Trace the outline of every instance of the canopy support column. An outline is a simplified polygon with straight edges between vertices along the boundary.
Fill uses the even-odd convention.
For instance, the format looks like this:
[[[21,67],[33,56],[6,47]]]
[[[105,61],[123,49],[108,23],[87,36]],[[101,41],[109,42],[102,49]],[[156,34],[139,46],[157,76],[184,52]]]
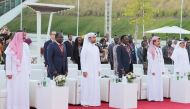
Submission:
[[[41,57],[40,59],[41,55],[40,53],[41,45],[41,12],[40,11],[36,11],[37,19],[37,48],[39,51],[37,57],[37,61],[39,65],[41,62]]]
[[[51,31],[52,20],[54,12],[51,12],[50,14],[48,27],[47,34],[47,39],[49,39],[50,29]]]

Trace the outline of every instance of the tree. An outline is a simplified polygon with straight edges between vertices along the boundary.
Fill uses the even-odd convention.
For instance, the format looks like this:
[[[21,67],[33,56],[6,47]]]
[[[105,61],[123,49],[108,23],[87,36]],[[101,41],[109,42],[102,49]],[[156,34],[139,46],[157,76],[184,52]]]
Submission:
[[[144,25],[146,24],[150,24],[148,23],[152,22],[154,13],[152,6],[152,0],[128,0],[128,2],[126,8],[124,10],[124,16],[128,16],[130,19],[130,23],[134,24],[135,28],[134,39],[135,37],[135,43],[137,40],[139,25],[143,25],[143,36],[144,34]]]

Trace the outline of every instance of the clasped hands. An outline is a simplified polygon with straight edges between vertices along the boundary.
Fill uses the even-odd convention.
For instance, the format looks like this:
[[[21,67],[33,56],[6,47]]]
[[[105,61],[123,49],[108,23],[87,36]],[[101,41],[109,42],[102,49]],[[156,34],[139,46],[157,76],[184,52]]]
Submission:
[[[87,78],[88,74],[87,72],[83,72],[82,74],[84,78]],[[100,76],[100,72],[98,72],[98,76]]]
[[[55,77],[59,75],[57,71],[54,71],[53,73],[53,77],[54,75]],[[66,72],[65,76],[67,77],[68,72]]]
[[[151,74],[154,76],[157,74],[153,73]],[[162,75],[164,75],[164,72],[162,72]]]

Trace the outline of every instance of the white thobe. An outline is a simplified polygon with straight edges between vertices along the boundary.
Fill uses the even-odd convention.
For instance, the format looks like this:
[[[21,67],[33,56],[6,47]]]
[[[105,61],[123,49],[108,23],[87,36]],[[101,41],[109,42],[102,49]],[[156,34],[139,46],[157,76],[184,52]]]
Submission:
[[[5,50],[6,56],[6,75],[12,75],[12,79],[7,79],[7,109],[29,109],[29,76],[31,69],[30,53],[28,45],[25,43],[23,43],[23,55],[21,65],[21,71],[19,72],[17,72],[16,63],[15,57],[11,56],[10,51],[9,53],[9,48],[8,46],[6,52]]]
[[[89,44],[89,46],[85,48],[81,51],[81,68],[82,72],[87,72],[88,74],[86,78],[82,77],[81,82],[81,105],[96,106],[100,106],[100,82],[99,73],[101,65],[100,60],[100,55],[98,47],[93,44]]]
[[[186,76],[184,75],[186,74],[190,71],[190,67],[188,54],[186,49],[184,48],[177,47],[179,48],[175,48],[175,50],[172,55],[171,57],[174,62],[174,70],[175,74],[176,72],[180,72],[178,73],[182,76]]]
[[[148,87],[147,86],[148,99],[150,101],[163,101],[163,83],[162,72],[164,72],[164,63],[162,51],[161,49],[156,47],[156,51],[154,59],[153,58],[152,54],[148,53],[150,52],[147,53],[148,63],[148,79],[147,77]],[[155,75],[152,75],[152,73],[155,73]]]

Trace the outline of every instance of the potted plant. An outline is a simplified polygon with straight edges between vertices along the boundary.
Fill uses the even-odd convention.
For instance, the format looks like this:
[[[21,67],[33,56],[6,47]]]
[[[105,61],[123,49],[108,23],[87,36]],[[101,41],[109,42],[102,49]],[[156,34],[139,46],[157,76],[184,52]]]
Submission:
[[[128,83],[133,83],[133,81],[136,77],[134,73],[130,72],[129,72],[126,77]]]
[[[65,85],[66,80],[66,76],[62,75],[57,75],[59,76],[56,76],[54,80],[55,80],[56,86],[57,86],[61,87]]]
[[[188,77],[188,80],[190,80],[190,72],[188,72],[188,76],[187,74]]]
[[[176,72],[176,78],[178,81],[180,77],[179,72]]]

